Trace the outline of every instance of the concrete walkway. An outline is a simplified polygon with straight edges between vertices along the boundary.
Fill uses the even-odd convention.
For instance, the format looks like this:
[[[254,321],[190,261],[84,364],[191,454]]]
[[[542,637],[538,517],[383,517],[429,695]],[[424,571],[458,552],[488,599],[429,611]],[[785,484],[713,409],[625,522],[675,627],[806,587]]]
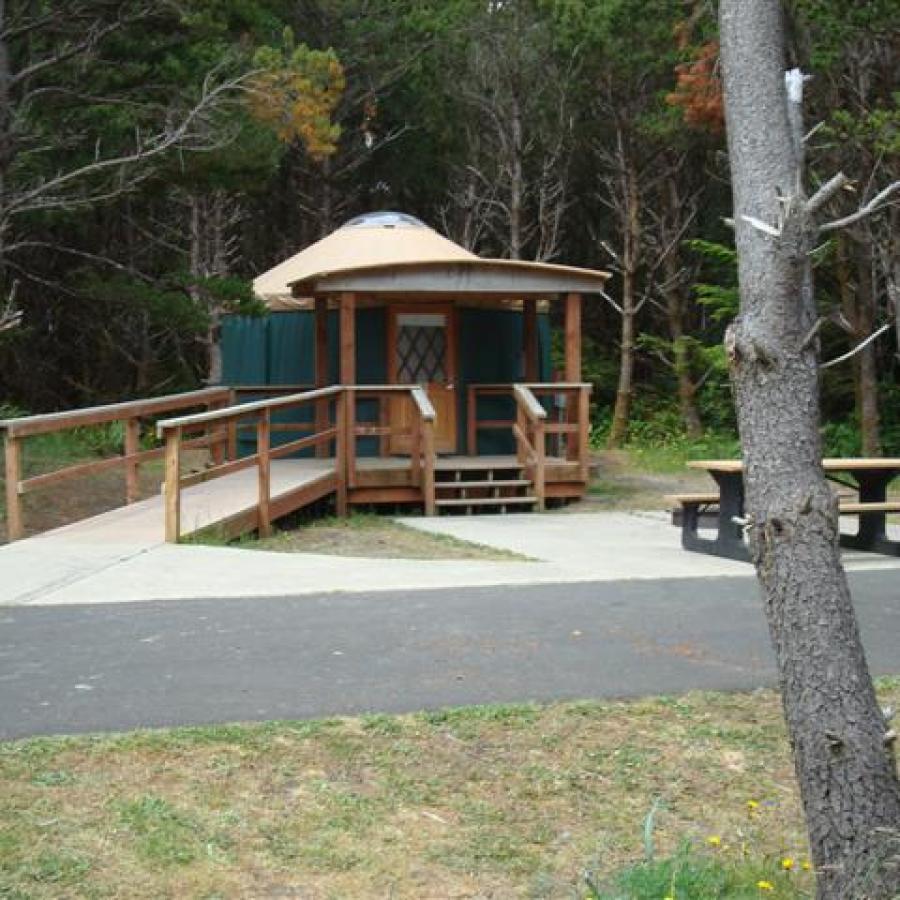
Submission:
[[[610,513],[454,517],[401,519],[406,525],[524,554],[535,561],[520,562],[360,559],[311,554],[288,554],[232,548],[166,544],[134,539],[135,531],[99,516],[92,530],[65,528],[0,548],[0,605],[116,603],[166,599],[281,596],[329,592],[384,591],[484,586],[697,578],[728,576],[753,578],[752,568],[747,564],[686,552],[680,546],[680,534],[663,513]],[[846,553],[844,558],[849,571],[900,571],[900,559],[861,553]]]

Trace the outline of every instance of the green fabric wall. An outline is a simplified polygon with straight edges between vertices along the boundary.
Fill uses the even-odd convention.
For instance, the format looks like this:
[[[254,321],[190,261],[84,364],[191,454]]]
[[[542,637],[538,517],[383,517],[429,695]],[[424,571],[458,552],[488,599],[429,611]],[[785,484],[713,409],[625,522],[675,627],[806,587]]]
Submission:
[[[222,326],[223,382],[230,385],[313,384],[315,379],[314,340],[314,314],[308,310],[257,317],[228,316]],[[457,410],[459,451],[464,452],[467,394],[468,383],[510,382],[522,379],[522,316],[519,312],[464,308],[459,310]],[[356,330],[358,384],[375,384],[387,382],[386,337],[386,310],[364,308],[357,311]],[[514,441],[509,433],[483,431],[479,436],[478,453],[512,453]],[[540,357],[540,381],[550,380],[550,331],[548,315],[538,316],[538,334]],[[333,383],[338,381],[339,324],[337,311],[328,313],[329,379]],[[514,414],[511,398],[485,398],[479,402],[479,418],[513,418]],[[375,421],[378,415],[376,401],[362,401],[358,409],[360,421]],[[279,413],[272,421],[310,421],[312,409]],[[239,448],[243,456],[254,452],[254,438],[251,432],[242,432]],[[376,452],[376,440],[367,438],[359,442],[359,454],[368,456]],[[276,432],[272,438],[275,445],[295,439],[298,434]]]

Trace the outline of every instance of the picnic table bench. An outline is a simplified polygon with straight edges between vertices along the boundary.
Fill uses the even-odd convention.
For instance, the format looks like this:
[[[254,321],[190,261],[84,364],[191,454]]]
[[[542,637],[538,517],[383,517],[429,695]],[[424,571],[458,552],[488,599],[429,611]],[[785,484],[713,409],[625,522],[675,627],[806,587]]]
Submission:
[[[681,509],[682,545],[685,549],[745,561],[750,559],[743,535],[744,503],[743,464],[741,460],[694,460],[687,463],[688,467],[708,471],[718,484],[719,492],[668,495],[668,499]],[[888,513],[900,513],[900,501],[888,501],[887,489],[891,481],[900,474],[900,458],[826,458],[821,462],[827,478],[853,491],[853,496],[839,496],[839,514],[859,516],[859,526],[856,534],[841,534],[841,545],[847,548],[900,556],[900,541],[889,539],[886,528],[886,518]],[[698,533],[701,517],[715,513],[716,534],[714,538],[703,538]],[[853,478],[852,482],[842,479],[841,474]]]

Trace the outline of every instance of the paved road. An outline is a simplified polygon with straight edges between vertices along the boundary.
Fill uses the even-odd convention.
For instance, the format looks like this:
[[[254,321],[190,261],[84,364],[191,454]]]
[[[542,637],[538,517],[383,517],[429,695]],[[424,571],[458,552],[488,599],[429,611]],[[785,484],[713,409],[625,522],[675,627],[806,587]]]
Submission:
[[[773,665],[753,577],[738,577],[362,594],[337,594],[289,598],[173,601],[87,606],[0,609],[0,738],[195,723],[296,718],[378,711],[398,712],[461,704],[673,693],[693,689],[744,689],[772,683]],[[895,573],[864,572],[851,577],[869,659],[875,673],[900,672],[900,600]]]

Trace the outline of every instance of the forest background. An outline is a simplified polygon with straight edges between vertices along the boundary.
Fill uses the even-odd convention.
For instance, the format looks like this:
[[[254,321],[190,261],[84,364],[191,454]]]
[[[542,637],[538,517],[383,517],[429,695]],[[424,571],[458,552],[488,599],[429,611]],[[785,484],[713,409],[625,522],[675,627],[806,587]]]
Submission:
[[[12,0],[0,14],[0,404],[8,411],[36,412],[190,389],[218,375],[217,335],[222,314],[263,314],[250,295],[251,278],[362,212],[385,208],[409,212],[480,255],[541,260],[610,270],[608,296],[585,305],[585,377],[594,383],[594,439],[599,443],[722,445],[733,438],[735,425],[721,336],[738,303],[714,7],[708,0],[142,0]],[[864,205],[900,176],[900,33],[896,0],[789,0],[790,56],[811,77],[806,92],[811,172],[846,171],[853,186],[832,204],[835,219]],[[822,370],[826,451],[837,455],[899,453],[900,206],[894,201],[879,214],[832,233],[814,253],[823,359],[851,358]]]

